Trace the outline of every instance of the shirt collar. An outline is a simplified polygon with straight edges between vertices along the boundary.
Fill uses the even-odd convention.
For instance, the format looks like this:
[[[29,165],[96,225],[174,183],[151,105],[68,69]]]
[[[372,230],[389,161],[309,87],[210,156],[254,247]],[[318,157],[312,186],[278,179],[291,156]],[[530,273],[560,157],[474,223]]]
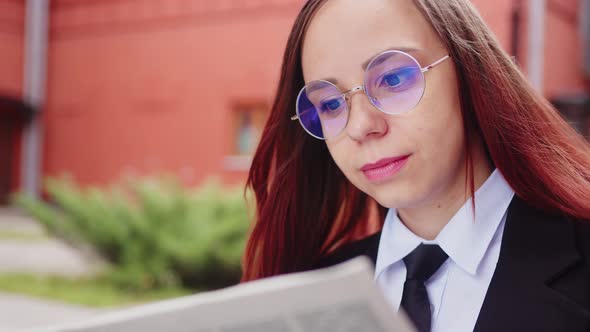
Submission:
[[[425,240],[411,232],[400,220],[395,209],[389,209],[386,216],[380,240],[376,263],[375,278],[391,265],[400,261],[421,243],[437,243],[459,267],[475,276],[478,267],[485,254],[498,227],[501,222],[514,195],[513,191],[504,178],[500,171],[496,169],[475,193],[475,220],[473,214],[472,201],[470,197],[445,226],[434,240],[430,241]]]

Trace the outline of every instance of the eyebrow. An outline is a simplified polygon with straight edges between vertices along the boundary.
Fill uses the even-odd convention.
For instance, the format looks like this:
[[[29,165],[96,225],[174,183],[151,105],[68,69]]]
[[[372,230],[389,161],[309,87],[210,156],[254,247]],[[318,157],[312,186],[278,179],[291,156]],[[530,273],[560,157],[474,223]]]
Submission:
[[[419,50],[418,49],[410,47],[392,47],[378,53],[374,55],[369,59],[364,62],[363,61],[362,67],[365,71],[371,61],[378,55],[384,52],[395,50],[404,52],[409,53],[415,52]]]
[[[411,47],[391,47],[377,53],[370,58],[364,62],[361,65],[364,71],[372,60],[378,55],[384,52],[395,50],[402,51],[407,53],[411,53],[419,51],[419,49]],[[327,81],[335,85],[339,84],[338,83],[338,80],[334,78],[326,78],[321,80]]]

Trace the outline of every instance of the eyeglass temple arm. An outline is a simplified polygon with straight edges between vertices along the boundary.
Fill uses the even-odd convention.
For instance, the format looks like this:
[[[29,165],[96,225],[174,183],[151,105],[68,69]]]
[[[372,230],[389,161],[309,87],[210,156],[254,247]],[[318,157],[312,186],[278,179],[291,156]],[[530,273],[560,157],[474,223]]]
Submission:
[[[296,113],[295,115],[293,115],[290,119],[294,121],[299,119],[299,117]],[[304,114],[310,111],[309,109],[304,111],[301,113]]]
[[[449,55],[445,55],[445,56],[433,63],[421,69],[421,70],[423,73],[433,68],[439,64],[441,63],[448,58],[449,58]]]

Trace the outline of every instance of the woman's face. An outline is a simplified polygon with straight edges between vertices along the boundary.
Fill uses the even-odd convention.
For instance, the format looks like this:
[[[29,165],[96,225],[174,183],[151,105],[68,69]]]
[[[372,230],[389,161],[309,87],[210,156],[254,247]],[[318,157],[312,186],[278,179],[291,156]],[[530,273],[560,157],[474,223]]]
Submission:
[[[411,112],[394,115],[385,114],[374,107],[364,93],[354,93],[349,100],[350,113],[347,126],[340,135],[325,142],[335,162],[345,175],[354,185],[386,207],[403,208],[419,207],[425,204],[439,204],[442,197],[452,195],[453,188],[464,187],[464,137],[457,82],[452,59],[448,59],[425,73],[426,88],[419,104]],[[447,54],[437,35],[410,0],[328,0],[314,16],[306,33],[302,54],[303,73],[306,82],[330,79],[336,81],[338,89],[345,91],[363,84],[364,72],[362,65],[379,53],[391,49],[417,49],[408,53],[415,57],[422,67],[429,65]]]

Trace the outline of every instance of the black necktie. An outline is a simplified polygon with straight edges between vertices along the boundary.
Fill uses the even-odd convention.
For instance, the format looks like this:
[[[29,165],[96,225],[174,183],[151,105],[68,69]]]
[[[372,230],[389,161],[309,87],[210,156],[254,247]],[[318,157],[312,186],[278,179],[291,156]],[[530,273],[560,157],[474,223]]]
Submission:
[[[407,269],[407,275],[403,290],[401,305],[417,328],[419,332],[430,332],[431,326],[431,310],[425,283],[439,268],[446,260],[449,256],[437,245],[433,245],[421,244],[403,259]]]

